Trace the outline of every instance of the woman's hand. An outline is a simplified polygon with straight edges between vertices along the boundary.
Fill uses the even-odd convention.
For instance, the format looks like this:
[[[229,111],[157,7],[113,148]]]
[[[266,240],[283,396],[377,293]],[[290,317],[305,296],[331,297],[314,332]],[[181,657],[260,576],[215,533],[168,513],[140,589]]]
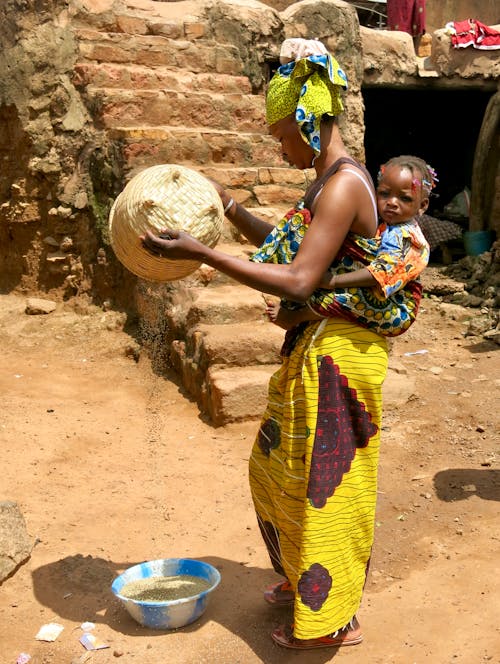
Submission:
[[[143,247],[155,255],[171,259],[184,259],[199,260],[200,250],[204,247],[201,243],[186,232],[172,229],[162,229],[157,236],[149,230],[140,237]]]
[[[216,181],[210,178],[207,178],[212,185],[213,185],[217,192],[221,200],[224,210],[232,198],[231,197],[222,185]]]

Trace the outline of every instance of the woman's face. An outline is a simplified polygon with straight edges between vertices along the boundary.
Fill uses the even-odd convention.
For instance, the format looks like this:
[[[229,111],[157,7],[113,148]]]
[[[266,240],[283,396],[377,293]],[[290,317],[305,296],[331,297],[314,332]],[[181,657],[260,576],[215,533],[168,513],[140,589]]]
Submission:
[[[386,167],[377,187],[377,205],[380,217],[387,225],[395,225],[409,220],[419,214],[423,214],[427,208],[429,200],[422,188],[422,176],[419,172],[417,177],[407,168],[396,165]]]
[[[293,114],[286,117],[270,126],[269,130],[271,135],[281,144],[282,156],[285,161],[301,170],[307,169],[311,167],[315,154],[311,147],[304,141],[299,131],[298,127]]]

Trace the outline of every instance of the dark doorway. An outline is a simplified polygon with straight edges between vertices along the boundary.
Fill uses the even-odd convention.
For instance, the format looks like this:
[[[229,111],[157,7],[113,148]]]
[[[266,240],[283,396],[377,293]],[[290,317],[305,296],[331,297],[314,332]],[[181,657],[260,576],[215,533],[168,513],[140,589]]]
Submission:
[[[485,110],[490,98],[494,92],[476,89],[415,89],[363,88],[365,110],[365,141],[366,165],[372,176],[376,177],[379,165],[391,157],[401,154],[413,154],[422,158],[434,167],[438,174],[439,182],[428,211],[431,215],[442,210],[445,205],[466,186],[470,188],[474,153]]]

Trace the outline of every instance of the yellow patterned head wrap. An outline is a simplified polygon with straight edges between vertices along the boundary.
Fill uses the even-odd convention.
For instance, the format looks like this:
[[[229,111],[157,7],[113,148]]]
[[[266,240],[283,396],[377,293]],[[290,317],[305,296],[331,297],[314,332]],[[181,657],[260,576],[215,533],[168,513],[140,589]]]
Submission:
[[[281,65],[272,78],[269,84],[266,101],[266,120],[269,126],[294,113],[301,135],[305,142],[309,144],[317,155],[320,151],[320,122],[324,114],[337,116],[344,111],[340,95],[340,89],[347,89],[347,77],[333,56],[327,52],[323,44],[315,40],[292,39],[285,41],[282,47]]]

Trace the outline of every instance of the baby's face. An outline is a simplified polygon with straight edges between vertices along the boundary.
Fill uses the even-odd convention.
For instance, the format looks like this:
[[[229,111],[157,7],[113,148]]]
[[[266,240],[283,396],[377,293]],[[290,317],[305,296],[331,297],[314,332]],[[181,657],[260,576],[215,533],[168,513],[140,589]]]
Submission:
[[[414,175],[409,169],[396,165],[386,167],[377,187],[377,206],[380,217],[387,225],[396,225],[409,220],[425,211],[428,205],[428,198],[422,186],[422,174],[418,172]]]

